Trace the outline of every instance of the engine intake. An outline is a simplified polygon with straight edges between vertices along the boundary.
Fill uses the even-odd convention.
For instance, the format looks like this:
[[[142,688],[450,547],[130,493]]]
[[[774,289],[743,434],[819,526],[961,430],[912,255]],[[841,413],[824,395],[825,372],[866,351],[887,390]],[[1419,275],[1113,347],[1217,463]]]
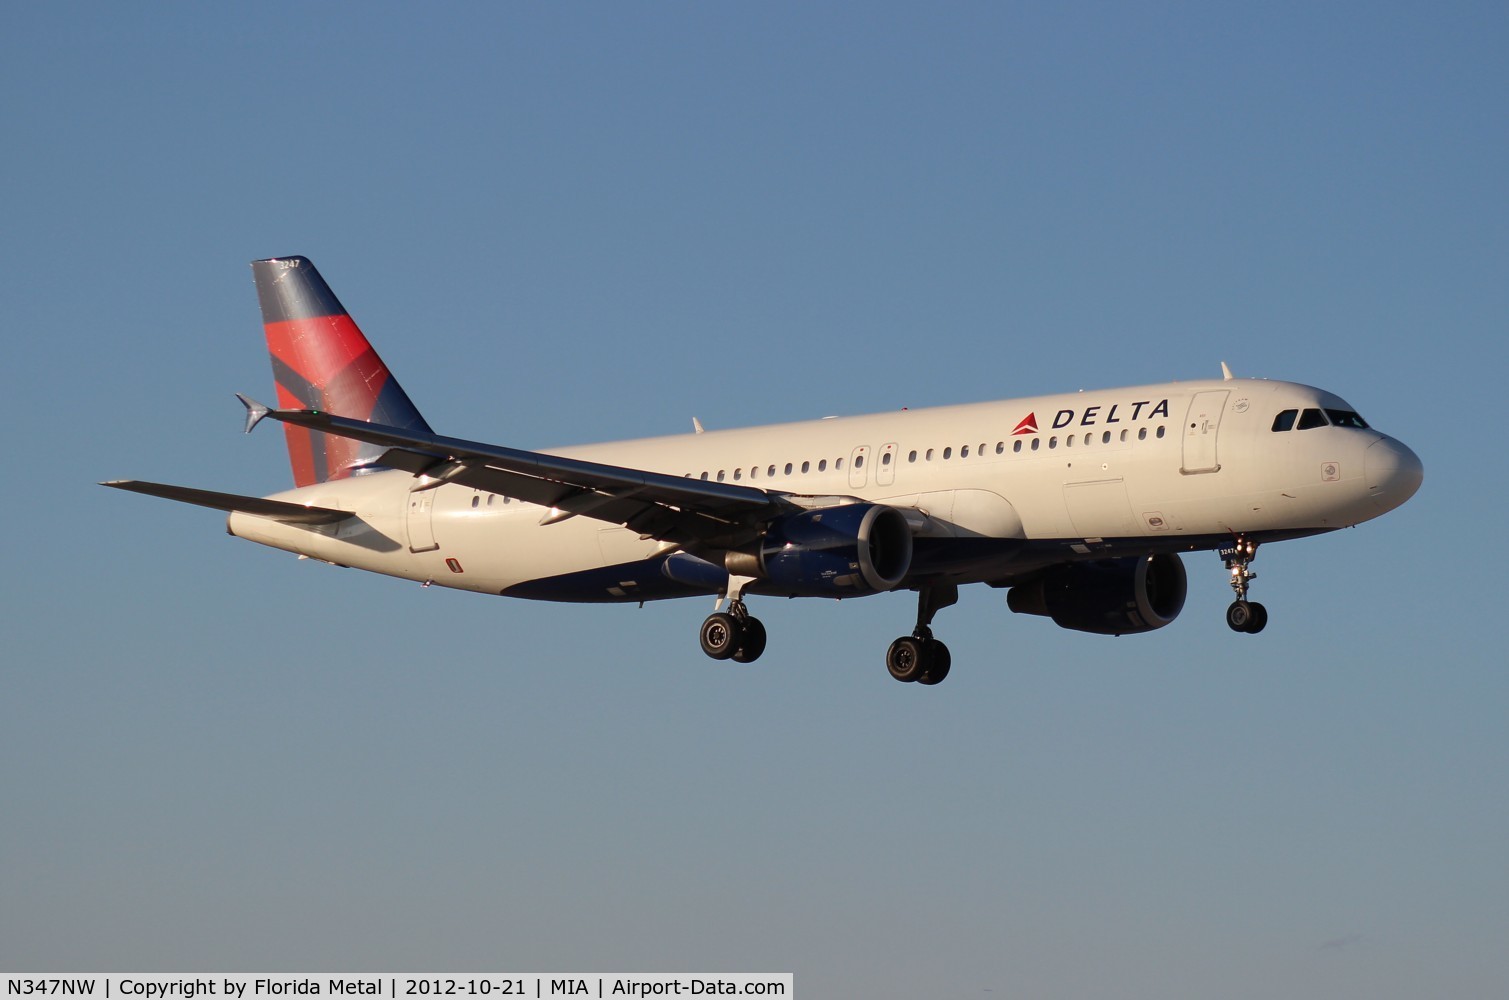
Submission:
[[[1011,588],[1006,599],[1012,612],[1050,616],[1059,627],[1098,634],[1117,635],[1147,632],[1166,626],[1178,616],[1186,600],[1187,580],[1181,558],[1173,553],[1067,564],[1054,567],[1034,581]]]
[[[763,539],[758,556],[759,574],[779,592],[803,595],[860,595],[892,590],[905,579],[912,560],[912,534],[904,515],[887,505],[859,503],[799,512],[774,523]]]

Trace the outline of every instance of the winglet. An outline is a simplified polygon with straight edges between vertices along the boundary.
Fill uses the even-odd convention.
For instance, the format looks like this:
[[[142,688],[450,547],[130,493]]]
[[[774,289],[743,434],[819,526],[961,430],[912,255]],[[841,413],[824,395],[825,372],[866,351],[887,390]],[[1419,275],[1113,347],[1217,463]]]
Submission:
[[[1222,361],[1221,366],[1223,375],[1223,379],[1229,381],[1235,379],[1230,369],[1224,361]]]
[[[246,420],[244,433],[250,434],[257,424],[271,412],[270,408],[238,392],[236,395],[246,408]]]

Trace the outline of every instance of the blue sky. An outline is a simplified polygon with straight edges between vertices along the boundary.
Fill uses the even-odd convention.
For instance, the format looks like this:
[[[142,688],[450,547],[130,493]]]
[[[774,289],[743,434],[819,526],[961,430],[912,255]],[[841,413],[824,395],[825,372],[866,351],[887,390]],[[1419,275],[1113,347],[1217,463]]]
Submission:
[[[1509,320],[1509,147],[1503,4],[488,5],[25,5],[10,11],[0,46],[9,525],[0,719],[0,968],[66,970],[793,970],[800,996],[1420,997],[1501,995],[1508,989],[1509,691],[1501,633],[1504,471],[1500,390]],[[1215,555],[1188,556],[1191,596],[1178,623],[1147,636],[1105,640],[1008,613],[1000,593],[977,587],[936,621],[956,663],[948,684],[924,691],[888,680],[882,652],[913,621],[910,595],[755,607],[772,633],[765,659],[743,669],[711,663],[696,648],[702,601],[603,609],[482,599],[309,564],[226,537],[218,515],[95,487],[125,476],[252,493],[288,485],[280,434],[241,435],[236,390],[266,398],[271,383],[247,261],[294,252],[313,258],[433,424],[450,434],[530,447],[762,422],[1215,375],[1220,368],[1326,386],[1421,453],[1428,478],[1408,506],[1352,531],[1265,548],[1254,568],[1273,623],[1253,639],[1225,629],[1226,577]]]

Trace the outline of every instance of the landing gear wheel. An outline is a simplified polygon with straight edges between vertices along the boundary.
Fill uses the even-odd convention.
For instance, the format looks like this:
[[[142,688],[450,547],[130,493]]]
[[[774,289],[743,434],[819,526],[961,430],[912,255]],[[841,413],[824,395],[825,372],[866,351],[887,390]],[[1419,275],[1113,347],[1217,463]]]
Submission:
[[[1228,607],[1226,614],[1227,623],[1234,631],[1252,634],[1260,632],[1267,625],[1268,615],[1265,607],[1260,603],[1237,600]]]
[[[916,682],[927,674],[929,648],[925,641],[912,636],[904,636],[895,640],[888,649],[886,660],[887,668],[893,678],[906,683]]]
[[[724,660],[734,657],[739,648],[743,635],[743,629],[739,621],[731,614],[724,612],[716,612],[708,617],[701,626],[700,641],[702,649],[706,655],[717,660]]]
[[[740,663],[749,663],[758,659],[765,650],[767,638],[766,629],[758,618],[748,617],[742,623],[742,637],[731,657],[733,661]]]
[[[951,667],[951,655],[949,649],[943,642],[936,640],[926,640],[924,646],[924,660],[928,662],[925,674],[917,679],[917,683],[925,685],[936,685],[946,678]]]

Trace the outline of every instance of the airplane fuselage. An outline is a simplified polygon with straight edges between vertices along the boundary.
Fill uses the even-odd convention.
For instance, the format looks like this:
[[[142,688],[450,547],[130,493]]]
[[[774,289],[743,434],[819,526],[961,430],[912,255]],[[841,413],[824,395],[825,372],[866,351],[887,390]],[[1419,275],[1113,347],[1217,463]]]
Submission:
[[[917,624],[888,647],[886,667],[895,679],[931,687],[949,675],[952,654],[931,628],[936,613],[958,601],[958,586],[977,582],[1006,588],[1009,609],[1092,634],[1129,635],[1166,627],[1180,614],[1188,588],[1180,552],[1217,549],[1231,576],[1227,625],[1249,635],[1264,630],[1268,610],[1247,597],[1258,545],[1360,524],[1406,502],[1423,481],[1422,463],[1405,445],[1373,429],[1339,396],[1292,382],[1223,378],[816,420],[689,434],[532,451],[435,433],[308,258],[287,256],[252,262],[279,402],[275,408],[242,396],[249,432],[267,417],[283,425],[295,489],[264,498],[130,479],[109,486],[230,512],[227,529],[237,536],[318,560],[450,588],[532,599],[592,603],[718,595],[718,607],[702,622],[698,641],[709,658],[748,663],[764,654],[768,633],[744,600],[751,595],[847,598],[898,590],[917,592]]]
[[[1219,547],[1240,534],[1266,541],[1327,531],[1369,520],[1404,502],[1418,482],[1418,460],[1399,442],[1370,428],[1333,424],[1274,431],[1275,417],[1287,410],[1354,413],[1348,403],[1320,389],[1281,381],[1232,379],[1186,382],[933,408],[551,449],[551,454],[817,498],[854,498],[907,510],[918,525],[913,577],[1006,584],[1047,562],[1145,552],[1173,552]],[[569,601],[640,601],[716,591],[699,580],[677,581],[663,569],[667,547],[630,529],[579,516],[548,524],[550,509],[461,485],[424,483],[405,471],[382,470],[275,494],[273,499],[355,512],[355,518],[325,528],[290,525],[242,513],[231,514],[228,528],[237,536],[330,562],[462,590]]]

